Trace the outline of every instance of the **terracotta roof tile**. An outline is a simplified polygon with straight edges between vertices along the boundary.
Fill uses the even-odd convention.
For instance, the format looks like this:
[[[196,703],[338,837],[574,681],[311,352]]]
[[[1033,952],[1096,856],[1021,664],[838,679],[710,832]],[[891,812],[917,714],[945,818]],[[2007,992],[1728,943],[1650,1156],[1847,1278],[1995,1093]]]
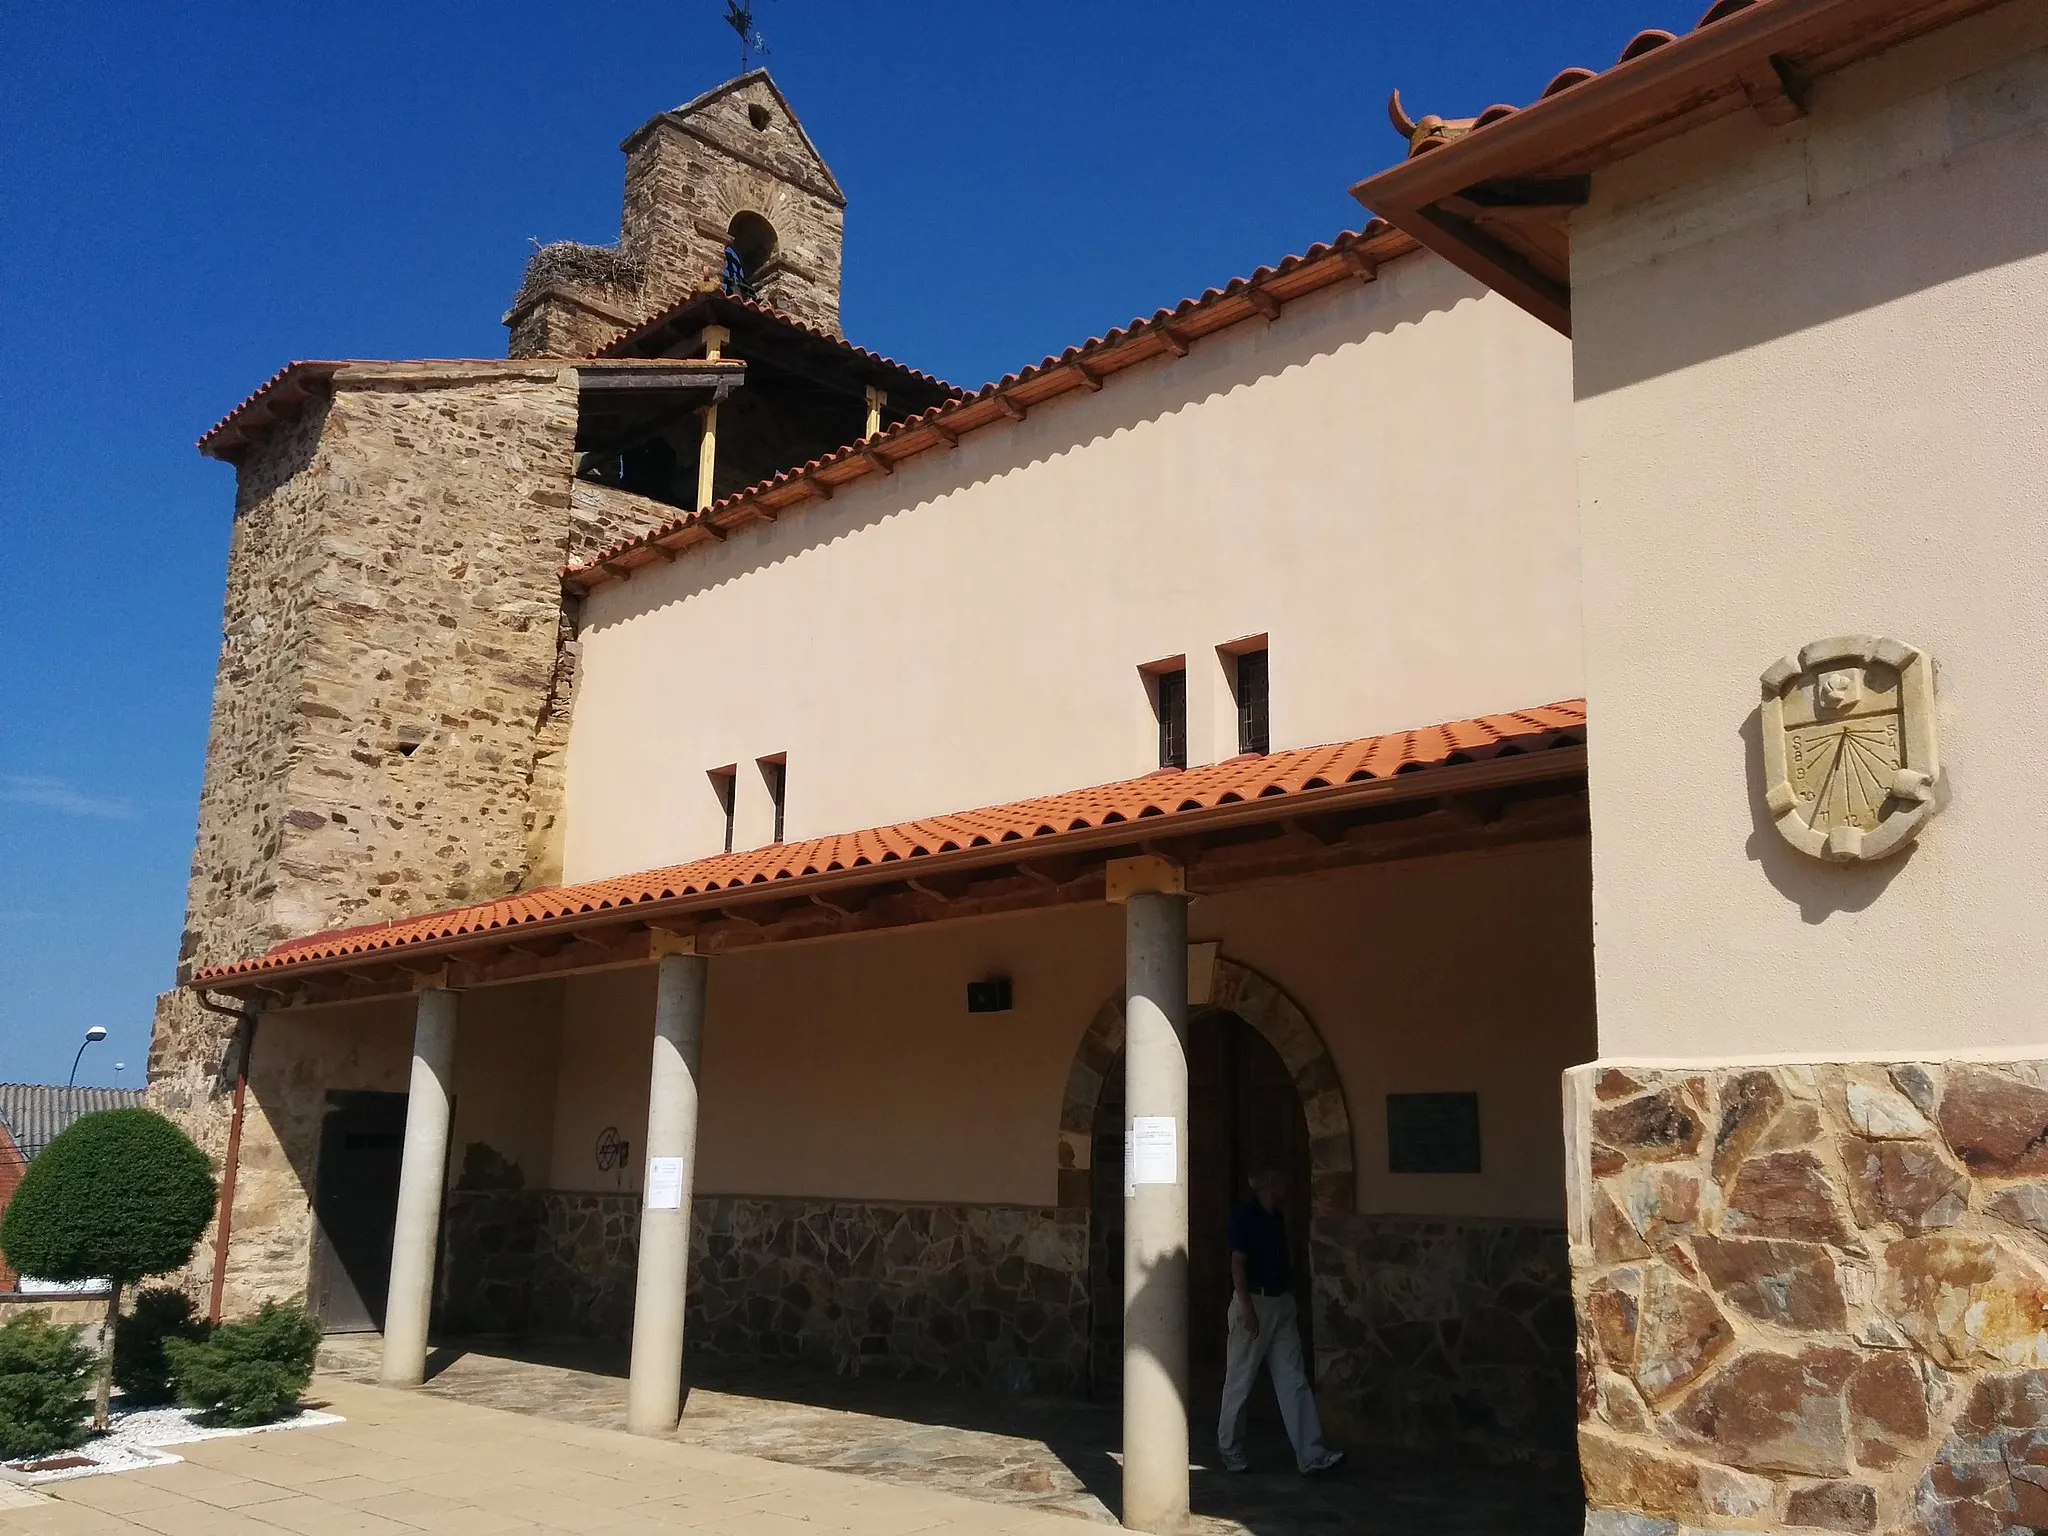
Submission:
[[[1527,106],[1494,104],[1471,118],[1446,119],[1431,113],[1415,120],[1405,113],[1398,90],[1389,99],[1389,115],[1407,142],[1406,159],[1425,156],[1593,81],[1601,80],[1672,44],[1684,44],[1683,52],[1717,47],[1726,33],[1725,25],[1739,17],[1755,41],[1753,64],[1775,60],[1789,65],[1794,76],[1823,72],[1993,4],[1999,0],[1714,0],[1690,30],[1678,34],[1655,27],[1638,31],[1620,50],[1613,64],[1600,69],[1576,64],[1559,70]],[[1708,106],[1715,92],[1698,79],[1673,88],[1671,108],[1683,121],[1686,110]],[[1632,120],[1623,127],[1640,130],[1645,122]]]
[[[1493,104],[1472,118],[1446,119],[1430,113],[1419,119],[1407,118],[1397,89],[1389,99],[1389,115],[1398,131],[1408,140],[1407,154],[1410,158],[1440,149],[1476,130],[1511,117],[1524,108],[1508,104]],[[1559,70],[1536,97],[1541,102],[1678,40],[1679,34],[1655,28],[1640,31],[1622,48],[1613,65],[1600,69],[1575,65]],[[1715,0],[1686,36],[1690,36],[1768,0]]]
[[[718,291],[693,295],[623,331],[591,355],[596,358],[613,358],[634,355],[632,349],[647,340],[696,305],[728,306],[777,323],[818,342],[829,345],[875,367],[915,381],[937,391],[957,395],[962,391],[941,379],[853,343],[837,333],[818,328],[774,308],[743,297]]]
[[[1582,699],[1328,745],[1258,755],[1009,803],[695,860],[681,865],[562,887],[537,889],[492,902],[422,916],[321,933],[280,943],[258,958],[200,971],[193,983],[202,986],[283,969],[708,894],[923,859],[946,853],[1056,837],[1113,825],[1139,822],[1479,760],[1584,744],[1586,715]]]

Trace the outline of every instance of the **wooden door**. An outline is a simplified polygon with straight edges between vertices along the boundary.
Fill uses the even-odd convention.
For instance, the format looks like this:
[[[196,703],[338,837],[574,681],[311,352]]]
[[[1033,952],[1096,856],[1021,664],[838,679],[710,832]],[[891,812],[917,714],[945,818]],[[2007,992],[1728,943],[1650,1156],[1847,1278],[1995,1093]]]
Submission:
[[[1190,1396],[1200,1403],[1220,1393],[1230,1293],[1227,1229],[1231,1215],[1250,1195],[1247,1180],[1260,1167],[1277,1167],[1288,1175],[1287,1221],[1305,1350],[1313,1361],[1308,1314],[1308,1139],[1304,1113],[1294,1084],[1278,1054],[1251,1026],[1234,1014],[1218,1010],[1197,1014],[1189,1029],[1190,1117],[1190,1214],[1189,1335]],[[1091,1390],[1096,1400],[1115,1401],[1121,1388],[1125,1072],[1121,1056],[1101,1091],[1094,1127],[1090,1272],[1092,1305]],[[1270,1393],[1260,1392],[1253,1402],[1270,1403]]]
[[[407,1105],[405,1093],[330,1092],[323,1127],[315,1197],[316,1234],[313,1260],[312,1309],[327,1333],[381,1331],[387,1298]]]
[[[1221,1390],[1231,1290],[1227,1230],[1232,1214],[1251,1197],[1248,1180],[1263,1167],[1278,1168],[1288,1179],[1285,1215],[1290,1242],[1293,1288],[1300,1307],[1305,1351],[1312,1360],[1307,1311],[1308,1150],[1305,1117],[1295,1086],[1277,1052],[1253,1027],[1234,1014],[1218,1010],[1197,1015],[1189,1030],[1190,1116],[1190,1212],[1189,1355],[1191,1396],[1198,1400],[1212,1397]]]

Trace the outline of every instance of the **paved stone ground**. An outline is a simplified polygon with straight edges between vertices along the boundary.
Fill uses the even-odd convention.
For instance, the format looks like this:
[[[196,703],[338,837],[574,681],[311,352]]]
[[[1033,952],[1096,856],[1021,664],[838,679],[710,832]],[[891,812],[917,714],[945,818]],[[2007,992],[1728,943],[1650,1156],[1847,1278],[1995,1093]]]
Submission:
[[[737,1368],[692,1360],[688,1399],[677,1439],[686,1445],[968,1498],[977,1502],[1113,1524],[1118,1494],[1118,1414],[1086,1403],[768,1368]],[[1397,1458],[1360,1458],[1335,1478],[1301,1479],[1277,1422],[1254,1422],[1249,1440],[1256,1472],[1237,1478],[1198,1464],[1192,1482],[1200,1536],[1579,1536],[1584,1513],[1575,1473],[1543,1475],[1461,1465],[1449,1472]],[[584,1345],[512,1346],[478,1341],[434,1351],[426,1394],[605,1431],[623,1428],[623,1359],[615,1351]],[[323,1369],[364,1383],[375,1379],[378,1340],[363,1336],[328,1340]]]
[[[463,1536],[573,1531],[581,1536],[649,1536],[686,1532],[710,1536],[1070,1536],[1076,1526],[1060,1514],[998,1505],[566,1422],[480,1407],[435,1394],[395,1392],[325,1376],[312,1395],[349,1421],[333,1426],[199,1442],[181,1449],[183,1464],[46,1485],[32,1503],[0,1508],[0,1536],[402,1536],[421,1531]]]

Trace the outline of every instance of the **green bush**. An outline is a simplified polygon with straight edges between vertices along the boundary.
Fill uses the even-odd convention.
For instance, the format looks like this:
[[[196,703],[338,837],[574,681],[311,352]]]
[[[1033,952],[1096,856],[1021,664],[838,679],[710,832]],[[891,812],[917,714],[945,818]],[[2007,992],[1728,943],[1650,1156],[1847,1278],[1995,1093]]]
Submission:
[[[171,1337],[196,1342],[206,1339],[210,1329],[187,1292],[169,1286],[152,1286],[135,1293],[133,1311],[116,1321],[112,1381],[122,1391],[129,1406],[159,1405],[173,1401],[176,1393],[164,1345]]]
[[[84,1115],[67,1127],[29,1164],[0,1221],[0,1249],[17,1272],[59,1282],[106,1278],[119,1288],[186,1265],[212,1214],[217,1192],[206,1157],[169,1120],[149,1110],[131,1106]]]
[[[203,1343],[170,1336],[163,1341],[182,1405],[203,1411],[212,1421],[241,1427],[271,1421],[288,1412],[310,1380],[321,1335],[318,1326],[301,1307],[266,1303],[251,1320],[217,1326]]]
[[[78,1342],[79,1328],[52,1325],[41,1311],[29,1311],[0,1327],[0,1457],[11,1459],[45,1455],[77,1444],[83,1438],[85,1421],[90,1410],[87,1388],[96,1366],[95,1356]]]

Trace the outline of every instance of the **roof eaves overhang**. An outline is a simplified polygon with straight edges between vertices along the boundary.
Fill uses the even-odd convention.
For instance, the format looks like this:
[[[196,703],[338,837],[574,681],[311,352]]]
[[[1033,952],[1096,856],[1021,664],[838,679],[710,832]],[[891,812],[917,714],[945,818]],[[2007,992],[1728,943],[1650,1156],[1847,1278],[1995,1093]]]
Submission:
[[[1752,110],[1766,123],[1782,124],[1805,114],[1804,91],[1816,80],[1866,56],[2010,0],[1718,0],[1693,31],[1675,39],[1663,33],[1640,33],[1607,70],[1566,69],[1530,106],[1488,108],[1465,130],[1448,136],[1418,135],[1408,158],[1355,184],[1351,194],[1364,206],[1566,335],[1570,335],[1569,213],[1585,200],[1590,172],[1721,118]]]
[[[394,946],[292,960],[288,952],[268,968],[222,967],[200,972],[186,985],[277,1006],[365,1000],[406,994],[424,983],[465,987],[520,982],[648,963],[661,952],[664,936],[689,936],[699,951],[836,937],[923,922],[1103,899],[1102,864],[1109,858],[1141,852],[1162,853],[1185,862],[1191,894],[1265,883],[1342,864],[1421,856],[1446,848],[1399,843],[1392,852],[1337,833],[1323,852],[1247,866],[1238,836],[1261,827],[1295,828],[1363,816],[1423,801],[1485,842],[1486,812],[1449,808],[1477,803],[1491,806],[1499,842],[1519,842],[1583,834],[1586,747],[1575,742],[1203,808],[910,856],[572,913]],[[1028,893],[990,903],[945,896],[946,888],[981,872],[1048,863],[1067,865],[1064,872],[1025,878]],[[843,899],[870,888],[903,884],[927,899],[904,918],[855,922]],[[1518,821],[1500,814],[1501,796],[1562,785],[1569,805]],[[766,903],[818,913],[782,938],[765,937],[770,924],[747,910]],[[1201,856],[1206,847],[1230,851],[1227,860],[1212,866]]]

